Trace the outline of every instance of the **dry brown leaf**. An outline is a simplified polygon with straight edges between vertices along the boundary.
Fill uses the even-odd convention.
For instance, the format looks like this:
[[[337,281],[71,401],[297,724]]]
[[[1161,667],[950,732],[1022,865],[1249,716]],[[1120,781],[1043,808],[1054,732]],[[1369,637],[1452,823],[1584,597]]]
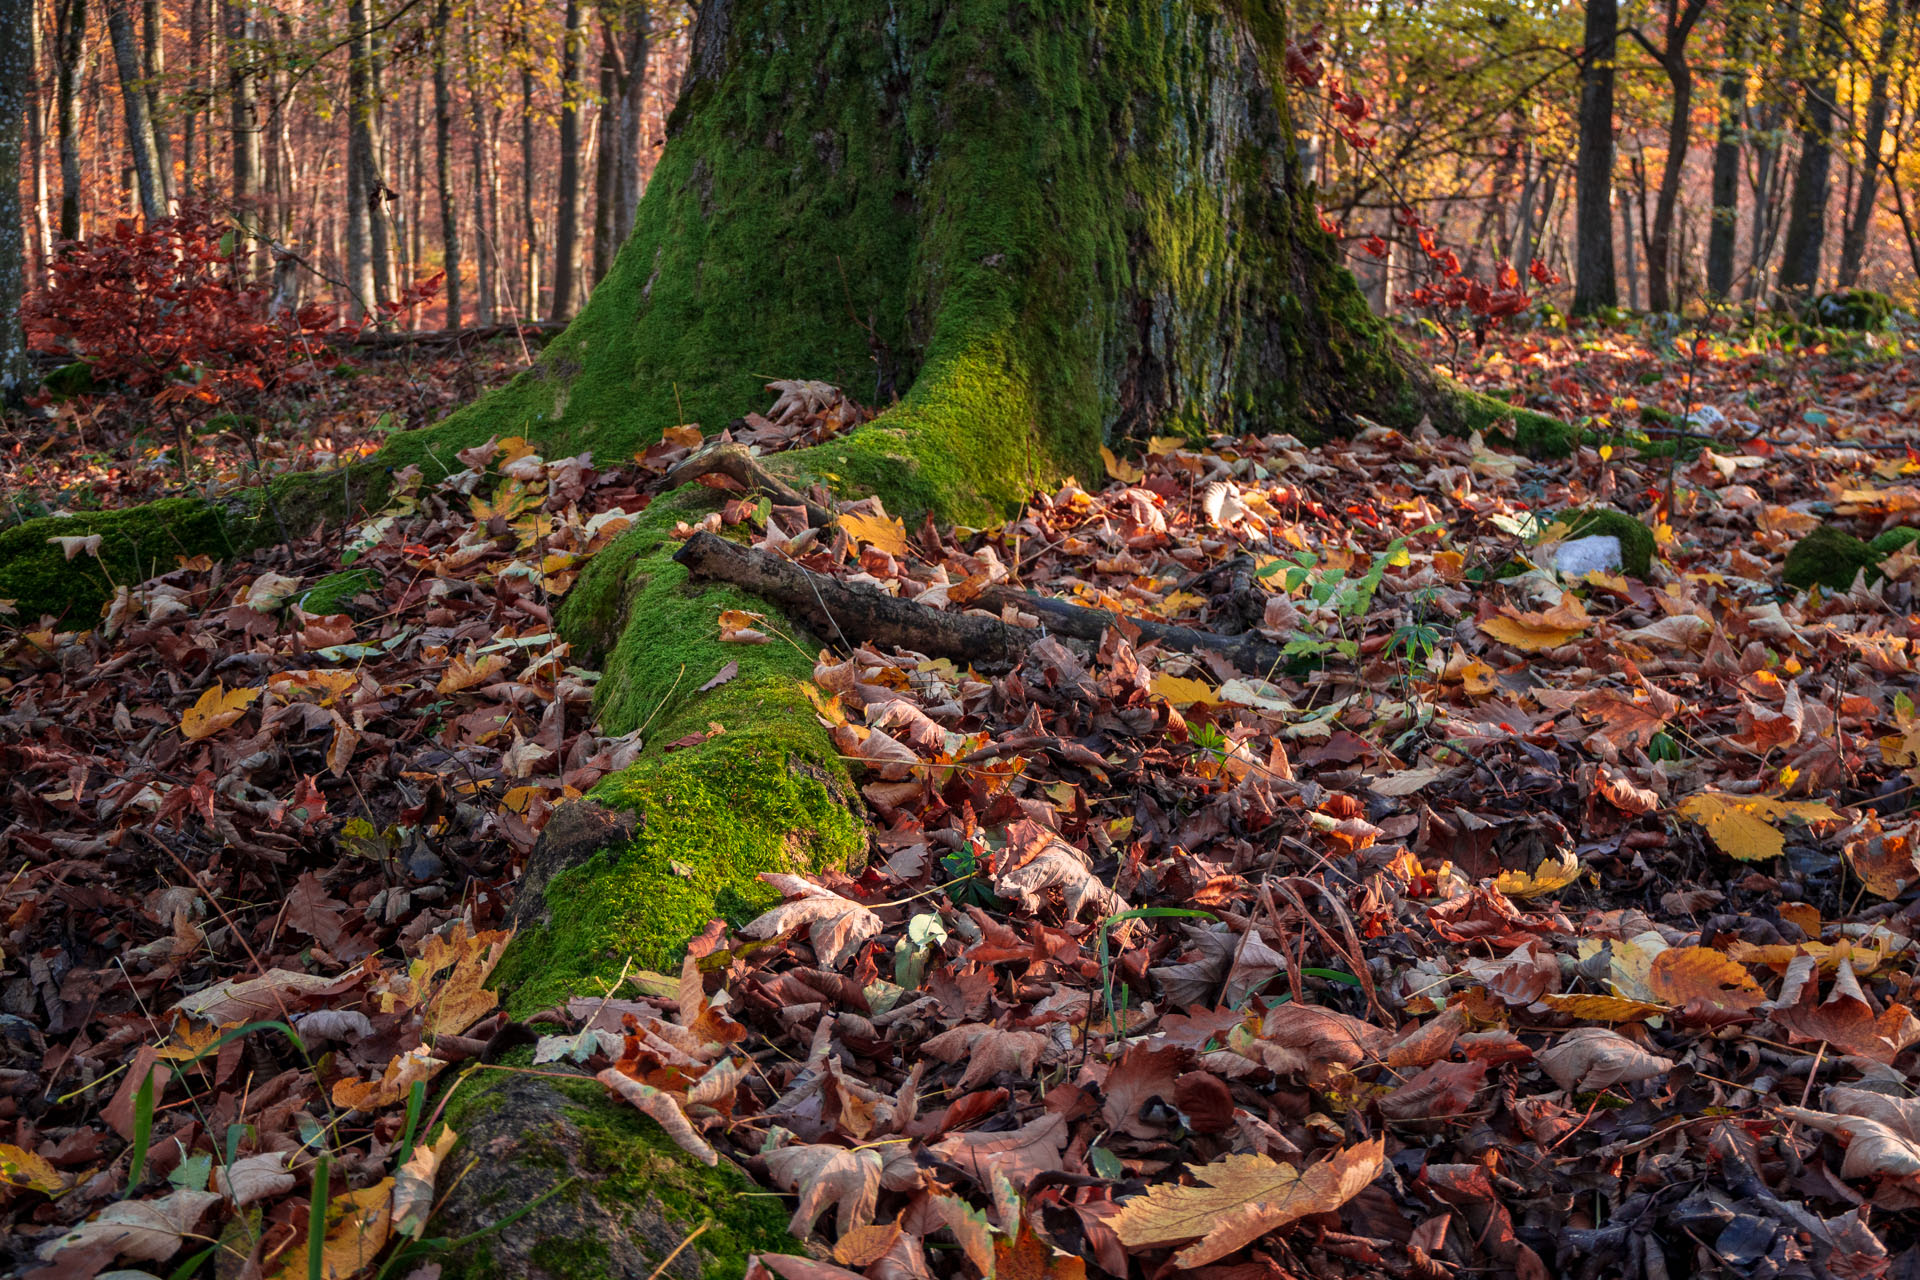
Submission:
[[[440,694],[456,693],[490,682],[510,666],[510,660],[503,654],[493,654],[456,656],[452,658],[436,686],[436,692]]]
[[[470,932],[464,921],[455,924],[445,935],[429,935],[419,957],[409,967],[410,989],[418,1000],[419,993],[428,992],[422,1034],[428,1039],[441,1034],[459,1034],[497,1006],[499,995],[484,985],[506,950],[512,935],[507,931]]]
[[[159,1199],[125,1201],[111,1205],[92,1219],[39,1246],[38,1257],[47,1261],[72,1248],[111,1248],[118,1259],[160,1262],[172,1257],[207,1210],[222,1199],[217,1193],[181,1188]]]
[[[276,1151],[252,1155],[216,1167],[213,1174],[213,1189],[229,1200],[235,1207],[243,1207],[258,1200],[280,1195],[292,1190],[298,1181],[288,1167],[294,1153],[290,1151]]]
[[[833,1261],[848,1267],[867,1267],[891,1251],[903,1232],[898,1218],[891,1222],[873,1224],[857,1227],[841,1235],[832,1252]]]
[[[1038,911],[1048,890],[1058,890],[1063,895],[1065,916],[1070,920],[1078,920],[1088,906],[1094,907],[1102,918],[1127,910],[1129,904],[1094,876],[1078,849],[1055,839],[1032,859],[996,877],[994,888],[998,896],[1019,901],[1027,911]]]
[[[634,1079],[615,1067],[609,1067],[596,1074],[597,1079],[638,1110],[654,1119],[676,1144],[708,1166],[718,1165],[718,1155],[695,1131],[685,1115],[679,1097]]]
[[[1676,947],[1666,949],[1652,959],[1646,983],[1654,997],[1670,1005],[1682,1006],[1697,1000],[1710,1007],[1744,1012],[1767,1002],[1765,993],[1744,967],[1720,951],[1702,947]]]
[[[1538,1052],[1537,1061],[1560,1088],[1569,1091],[1597,1091],[1616,1084],[1631,1083],[1664,1075],[1675,1066],[1673,1061],[1643,1048],[1617,1033],[1604,1028],[1582,1027],[1570,1030],[1556,1043]]]
[[[1870,893],[1888,900],[1896,899],[1920,877],[1920,843],[1915,840],[1915,824],[1909,824],[1892,830],[1882,831],[1877,822],[1870,820],[1864,830],[1845,845],[1845,854],[1850,864]]]
[[[811,1234],[820,1215],[829,1207],[837,1208],[836,1235],[844,1235],[858,1226],[872,1225],[884,1157],[877,1149],[854,1150],[823,1144],[793,1144],[766,1153],[762,1157],[777,1186],[800,1195],[800,1202],[789,1224],[789,1232],[800,1240]]]
[[[823,967],[837,969],[857,952],[862,944],[879,933],[883,925],[879,916],[862,904],[846,898],[797,875],[763,872],[759,878],[792,899],[754,919],[740,931],[748,938],[773,938],[809,925],[809,939]]]
[[[1541,1003],[1556,1011],[1581,1020],[1608,1022],[1632,1022],[1671,1012],[1666,1005],[1608,995],[1572,994],[1548,994],[1541,997]]]
[[[1836,1087],[1827,1090],[1824,1099],[1827,1111],[1782,1106],[1780,1114],[1841,1139],[1847,1149],[1840,1175],[1846,1178],[1883,1177],[1909,1179],[1920,1177],[1920,1099],[1897,1098],[1863,1089]]]
[[[1302,1170],[1256,1154],[1235,1154],[1193,1171],[1199,1186],[1164,1184],[1128,1201],[1111,1225],[1128,1248],[1144,1249],[1191,1240],[1199,1241],[1173,1255],[1175,1266],[1192,1269],[1220,1259],[1284,1225],[1307,1216],[1336,1210],[1370,1184],[1384,1167],[1384,1139],[1376,1138]]]
[[[991,1189],[996,1177],[1004,1177],[1015,1190],[1024,1190],[1034,1176],[1063,1170],[1062,1154],[1070,1138],[1065,1117],[1051,1113],[1016,1130],[995,1132],[972,1131],[950,1134],[930,1147],[931,1152],[966,1172],[980,1187]]]
[[[967,1062],[967,1068],[956,1088],[965,1091],[1003,1071],[1024,1078],[1031,1078],[1053,1043],[1049,1036],[1037,1031],[1005,1030],[982,1024],[964,1024],[952,1028],[924,1042],[921,1048],[924,1053],[947,1063]]]
[[[395,1173],[392,1202],[393,1229],[402,1236],[412,1239],[420,1239],[433,1208],[437,1170],[457,1140],[457,1134],[450,1126],[442,1126],[441,1132],[431,1144],[423,1142],[416,1144],[409,1158]]]
[[[1503,605],[1498,616],[1477,623],[1482,634],[1526,652],[1539,652],[1564,645],[1581,635],[1593,622],[1576,596],[1568,593],[1550,609],[1542,611],[1522,611]]]

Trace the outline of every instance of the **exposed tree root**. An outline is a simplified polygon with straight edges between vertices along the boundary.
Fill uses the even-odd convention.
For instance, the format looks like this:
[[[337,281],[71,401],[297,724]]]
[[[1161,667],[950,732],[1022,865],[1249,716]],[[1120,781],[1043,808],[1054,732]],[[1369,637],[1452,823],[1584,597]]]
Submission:
[[[1142,639],[1185,652],[1204,650],[1224,655],[1244,672],[1265,675],[1282,661],[1281,647],[1253,635],[1228,636],[1086,608],[1008,588],[990,588],[979,597],[983,606],[1003,612],[1010,608],[1040,618],[1040,627],[1019,626],[983,612],[958,613],[934,608],[812,572],[777,555],[740,546],[703,531],[691,537],[673,557],[697,576],[731,583],[777,605],[827,638],[909,649],[934,656],[1010,662],[1048,634],[1096,645],[1108,628],[1136,629]]]

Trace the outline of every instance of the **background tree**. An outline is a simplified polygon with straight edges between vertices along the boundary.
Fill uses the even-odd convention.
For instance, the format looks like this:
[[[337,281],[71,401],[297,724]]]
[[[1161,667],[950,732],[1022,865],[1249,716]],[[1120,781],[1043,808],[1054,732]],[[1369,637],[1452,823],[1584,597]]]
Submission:
[[[0,0],[0,407],[14,406],[27,390],[27,359],[21,311],[26,289],[26,248],[20,195],[21,183],[22,134],[32,73],[34,7],[30,0]]]
[[[1576,179],[1575,275],[1574,312],[1580,314],[1617,305],[1611,219],[1613,188],[1614,127],[1613,114],[1618,17],[1617,0],[1587,0],[1585,33],[1582,51],[1579,114],[1579,142]]]

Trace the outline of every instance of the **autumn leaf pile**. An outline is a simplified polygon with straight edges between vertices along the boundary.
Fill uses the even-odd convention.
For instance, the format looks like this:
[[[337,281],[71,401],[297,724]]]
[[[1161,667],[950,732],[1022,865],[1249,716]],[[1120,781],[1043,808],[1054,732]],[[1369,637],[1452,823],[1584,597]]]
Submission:
[[[820,653],[816,711],[859,780],[874,834],[869,865],[847,875],[769,877],[783,904],[692,939],[684,969],[581,993],[538,1031],[535,1067],[590,1072],[702,1162],[733,1161],[787,1200],[812,1256],[761,1256],[755,1270],[801,1277],[1110,1276],[1900,1276],[1920,1270],[1920,1102],[1915,1102],[1916,721],[1912,553],[1847,592],[1783,589],[1784,552],[1824,519],[1869,537],[1920,504],[1920,462],[1878,445],[1897,424],[1833,405],[1827,428],[1748,440],[1735,376],[1723,378],[1726,439],[1674,465],[1619,445],[1542,465],[1488,443],[1374,429],[1315,450],[1283,438],[1144,442],[991,529],[911,528],[869,498],[810,530],[803,511],[731,498],[708,522],[807,565],[946,609],[977,608],[988,589],[1018,585],[1129,617],[1270,634],[1283,660],[1262,672],[1152,646],[1123,620],[1092,650],[1044,637],[1009,671],[862,647]],[[15,1230],[57,1275],[175,1257],[189,1231],[297,1273],[319,1151],[334,1151],[329,1219],[344,1241],[420,1233],[421,1167],[403,1162],[413,1084],[506,1032],[482,989],[515,862],[546,813],[639,748],[593,733],[589,687],[547,631],[552,596],[691,440],[674,439],[625,477],[490,445],[453,489],[423,484],[349,545],[379,571],[375,595],[335,622],[296,613],[301,586],[338,565],[337,545],[138,585],[92,633],[23,630],[10,657],[8,967],[3,975]],[[1563,513],[1604,502],[1644,520],[1657,548],[1648,578],[1554,573]],[[140,1184],[123,1200],[141,1067],[110,1075],[131,1054],[168,1071]],[[219,1034],[277,1018],[332,1055],[311,1071],[275,1031]],[[274,1189],[246,1203],[226,1191],[248,1159]],[[781,644],[750,618],[714,616],[716,635]],[[101,1235],[132,1213],[162,1214],[158,1235]],[[1881,406],[1911,375],[1903,363],[1872,372]],[[346,687],[286,672],[362,672]]]

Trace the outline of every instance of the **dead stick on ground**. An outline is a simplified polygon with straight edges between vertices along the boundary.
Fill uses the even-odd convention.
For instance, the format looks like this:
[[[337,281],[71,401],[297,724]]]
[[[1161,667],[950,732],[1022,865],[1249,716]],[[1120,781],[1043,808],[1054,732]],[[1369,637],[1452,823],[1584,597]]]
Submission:
[[[740,546],[705,531],[692,536],[674,557],[696,576],[729,582],[775,603],[824,634],[841,633],[885,647],[908,648],[925,654],[982,661],[1013,661],[1048,633],[1094,645],[1113,625],[1178,651],[1208,650],[1223,655],[1242,671],[1265,672],[1280,660],[1279,646],[1251,635],[1225,636],[1148,620],[1131,619],[1002,588],[982,593],[981,603],[997,609],[1009,604],[1041,619],[1046,629],[1019,627],[984,614],[944,611],[814,572],[774,554]]]

